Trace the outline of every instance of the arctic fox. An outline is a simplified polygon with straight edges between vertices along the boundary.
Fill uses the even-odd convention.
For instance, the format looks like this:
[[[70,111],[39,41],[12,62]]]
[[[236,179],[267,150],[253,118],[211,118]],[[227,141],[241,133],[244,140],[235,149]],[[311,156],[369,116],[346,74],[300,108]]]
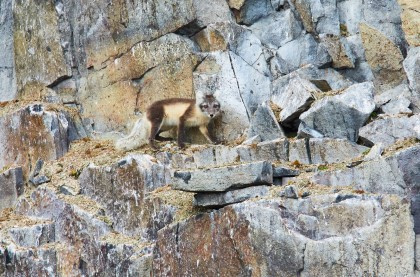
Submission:
[[[143,117],[137,121],[131,132],[128,136],[118,140],[115,147],[120,150],[129,150],[137,148],[147,143],[154,149],[157,149],[153,139],[160,139],[159,134],[164,131],[177,127],[178,131],[178,136],[177,141],[180,148],[184,148],[185,127],[199,127],[200,131],[210,143],[215,143],[215,139],[210,135],[207,127],[211,119],[217,116],[220,112],[220,104],[213,95],[206,95],[197,99],[173,98],[157,101],[150,105],[147,109]]]

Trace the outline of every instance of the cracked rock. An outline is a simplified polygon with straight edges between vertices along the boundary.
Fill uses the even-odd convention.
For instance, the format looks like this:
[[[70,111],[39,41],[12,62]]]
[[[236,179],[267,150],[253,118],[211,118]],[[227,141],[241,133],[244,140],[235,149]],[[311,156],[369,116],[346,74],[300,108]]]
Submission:
[[[224,167],[203,169],[199,170],[187,171],[176,170],[173,175],[172,181],[171,185],[173,189],[194,192],[222,192],[234,188],[242,188],[255,185],[272,184],[273,180],[273,172],[271,163],[263,161],[265,162],[258,162]]]
[[[282,129],[278,123],[273,112],[267,102],[265,102],[258,107],[253,116],[251,120],[247,136],[248,139],[258,136],[261,141],[269,141],[280,138],[284,138],[285,135]]]
[[[369,82],[352,85],[339,95],[333,96],[326,96],[320,100],[316,101],[309,110],[300,115],[299,119],[308,127],[317,131],[327,137],[336,138],[346,138],[353,142],[357,141],[359,130],[365,123],[375,108],[373,97],[373,84]]]
[[[194,195],[194,205],[202,207],[222,207],[230,204],[242,202],[252,198],[264,196],[268,194],[268,186],[254,186],[250,187],[223,192],[202,193],[198,193]]]

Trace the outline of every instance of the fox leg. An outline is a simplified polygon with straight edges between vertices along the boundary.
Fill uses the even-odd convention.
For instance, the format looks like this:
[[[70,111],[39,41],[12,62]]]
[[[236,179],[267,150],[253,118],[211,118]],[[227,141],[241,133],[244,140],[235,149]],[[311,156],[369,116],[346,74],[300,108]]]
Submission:
[[[200,126],[199,127],[200,132],[205,136],[205,137],[208,141],[208,142],[213,144],[217,144],[217,143],[216,139],[211,136],[208,130],[208,127],[204,125]]]

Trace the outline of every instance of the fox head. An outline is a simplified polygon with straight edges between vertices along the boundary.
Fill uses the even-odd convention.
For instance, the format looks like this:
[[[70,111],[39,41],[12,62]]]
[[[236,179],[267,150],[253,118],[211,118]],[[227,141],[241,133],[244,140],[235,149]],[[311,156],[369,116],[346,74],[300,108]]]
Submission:
[[[205,95],[202,99],[198,100],[197,98],[197,104],[201,111],[206,115],[211,118],[213,118],[217,116],[220,112],[220,104],[213,95]]]

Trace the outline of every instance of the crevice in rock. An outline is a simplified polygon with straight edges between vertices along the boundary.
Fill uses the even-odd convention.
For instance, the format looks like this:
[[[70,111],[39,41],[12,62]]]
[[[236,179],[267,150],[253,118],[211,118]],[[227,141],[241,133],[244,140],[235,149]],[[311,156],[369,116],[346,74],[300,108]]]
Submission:
[[[305,139],[305,145],[306,151],[308,158],[308,163],[311,164],[313,163],[312,160],[310,148],[309,138],[305,138],[304,141]]]
[[[241,92],[238,80],[236,76],[236,73],[232,62],[232,58],[230,53],[229,52],[229,57],[231,68],[234,74],[236,83],[237,85],[238,91],[242,104],[244,105],[248,120],[249,122],[250,118],[250,117],[247,106],[245,105]]]
[[[61,76],[51,83],[52,84],[47,85],[47,87],[52,89],[58,85],[62,82],[68,80],[72,78],[73,77],[68,75],[64,75],[62,76]]]
[[[190,38],[192,37],[207,27],[207,26],[202,27],[198,25],[198,23],[197,19],[194,19],[194,20],[185,25],[182,26],[173,32],[174,33],[179,35],[186,36]]]
[[[297,272],[297,277],[301,277],[301,275],[305,268],[305,255],[306,255],[305,251],[306,253],[307,241],[304,245],[302,259],[302,268],[298,270],[300,271]]]

